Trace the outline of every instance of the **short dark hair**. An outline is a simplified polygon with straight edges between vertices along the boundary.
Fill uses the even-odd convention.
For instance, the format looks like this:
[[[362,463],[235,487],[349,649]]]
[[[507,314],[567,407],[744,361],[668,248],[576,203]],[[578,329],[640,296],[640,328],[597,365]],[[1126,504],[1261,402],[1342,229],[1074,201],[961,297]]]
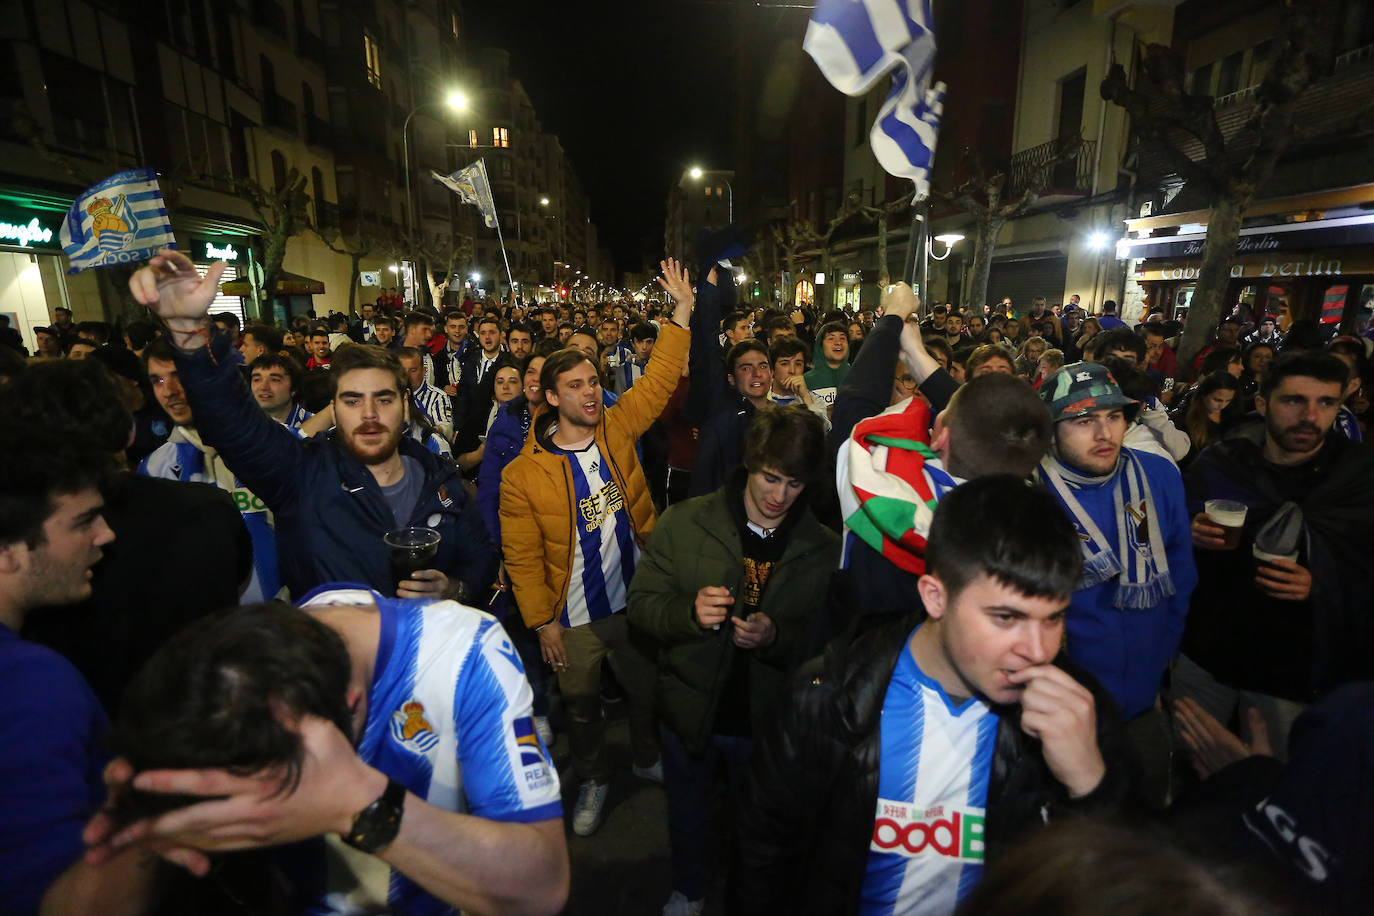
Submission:
[[[109,341],[111,326],[106,321],[88,320],[77,323],[75,327],[77,334],[87,333],[93,336],[98,344],[104,344]]]
[[[124,331],[132,350],[142,350],[161,333],[159,326],[151,321],[144,319],[135,319],[125,325]]]
[[[0,545],[23,541],[31,549],[45,544],[44,523],[54,514],[56,497],[102,486],[111,466],[110,452],[85,435],[57,429],[45,423],[17,422],[5,412],[5,447],[0,453]]]
[[[375,332],[376,326],[385,325],[394,331],[396,328],[396,319],[390,315],[382,314],[376,314],[372,320],[373,327]]]
[[[808,350],[807,345],[798,338],[792,335],[784,335],[771,342],[768,353],[770,365],[775,364],[778,359],[799,356],[806,357]]]
[[[397,356],[384,348],[374,345],[355,345],[340,348],[331,361],[332,379],[331,398],[336,397],[339,381],[345,372],[361,369],[378,369],[392,373],[397,386],[397,392],[404,392],[408,387],[408,381]]]
[[[1146,350],[1146,346],[1142,338],[1130,329],[1125,327],[1110,329],[1095,336],[1090,342],[1090,348],[1095,355],[1104,355],[1116,350],[1125,350],[1134,353],[1138,361],[1144,361]]]
[[[406,314],[403,318],[403,328],[408,331],[412,327],[420,326],[427,324],[432,325],[436,322],[433,316],[423,312],[413,311]]]
[[[276,368],[280,368],[288,373],[293,395],[298,394],[301,390],[305,373],[299,363],[292,357],[273,351],[258,357],[247,367],[250,375],[255,371]]]
[[[1100,360],[1116,380],[1119,388],[1128,397],[1141,402],[1151,400],[1160,394],[1161,383],[1142,369],[1119,357],[1107,356]]]
[[[748,338],[731,346],[727,353],[725,363],[727,374],[734,374],[736,363],[742,356],[749,352],[761,352],[765,358],[769,358],[769,349],[763,342],[756,338]]]
[[[1310,377],[1322,382],[1334,383],[1343,387],[1349,380],[1349,370],[1346,364],[1337,357],[1325,352],[1309,351],[1298,351],[1281,355],[1271,364],[1268,375],[1263,379],[1258,394],[1267,400],[1275,388],[1286,378],[1297,376]]]
[[[151,341],[145,350],[143,356],[145,367],[150,359],[157,359],[167,362],[175,362],[176,352],[167,336],[162,336]]]
[[[261,344],[270,352],[275,353],[281,350],[284,342],[284,335],[282,331],[272,326],[260,323],[247,325],[244,331],[244,335],[251,335],[257,343]]]
[[[223,322],[231,326],[235,329],[241,328],[241,322],[239,316],[232,312],[224,311],[210,315],[212,322]]]
[[[48,360],[36,362],[0,390],[0,415],[22,426],[42,427],[67,437],[87,437],[108,453],[122,451],[126,446],[133,421],[114,379],[103,363],[95,359],[81,360]]]
[[[563,344],[559,342],[556,337],[547,337],[533,343],[530,356],[541,356],[546,358],[563,349]]]
[[[970,375],[978,368],[992,359],[999,358],[1004,360],[1015,369],[1015,355],[1006,347],[997,342],[977,347],[968,357],[965,363],[966,372]]]
[[[839,321],[826,321],[818,330],[816,336],[817,340],[823,340],[826,335],[833,333],[845,334],[847,340],[847,330],[845,324]]]
[[[498,331],[500,331],[500,322],[498,318],[491,315],[485,314],[476,321],[476,327],[480,330],[481,327],[486,324],[490,324],[495,325]]]
[[[540,374],[540,384],[544,391],[557,393],[556,382],[560,375],[575,368],[583,362],[591,363],[595,368],[595,363],[580,350],[570,347],[564,347],[547,357]]]
[[[826,469],[824,425],[816,413],[799,405],[772,406],[756,411],[747,428],[744,450],[744,465],[750,473],[771,469],[783,475],[809,483],[823,477]]]
[[[989,373],[969,380],[955,392],[947,408],[944,423],[949,430],[950,467],[952,472],[966,478],[1005,474],[1026,478],[1046,453],[1052,437],[1052,422],[1045,404],[1027,382],[1016,376],[1003,373]]]
[[[788,315],[775,314],[765,319],[764,329],[767,334],[771,336],[778,331],[790,331],[796,328]]]
[[[722,329],[734,329],[739,323],[739,322],[752,319],[752,312],[745,310],[737,310],[726,316]]]
[[[1117,310],[1118,306],[1116,301],[1108,299],[1102,303],[1101,312],[1104,314],[1115,314]]]
[[[630,339],[633,341],[652,340],[656,341],[659,334],[658,328],[648,322],[638,322],[630,328]]]
[[[509,341],[509,335],[516,332],[522,332],[529,336],[533,336],[532,330],[528,323],[521,321],[513,321],[506,330],[506,336]]]
[[[1028,597],[1067,598],[1076,590],[1083,560],[1079,538],[1060,505],[1048,491],[1012,475],[991,475],[970,480],[946,493],[938,503],[925,550],[926,572],[942,581],[951,600],[982,574]]]
[[[322,325],[317,325],[310,328],[307,337],[311,339],[318,337],[322,337],[329,338],[331,332],[330,332],[328,328]]]
[[[330,721],[351,740],[352,724],[347,698],[352,667],[345,643],[335,631],[306,612],[279,601],[237,607],[206,617],[181,630],[152,656],[127,689],[111,740],[116,754],[127,758],[136,771],[171,768],[223,768],[242,776],[280,767],[279,793],[290,793],[298,784],[305,755],[300,733],[281,720],[312,714]],[[131,791],[120,820],[157,813],[203,800],[197,796],[164,795]]]

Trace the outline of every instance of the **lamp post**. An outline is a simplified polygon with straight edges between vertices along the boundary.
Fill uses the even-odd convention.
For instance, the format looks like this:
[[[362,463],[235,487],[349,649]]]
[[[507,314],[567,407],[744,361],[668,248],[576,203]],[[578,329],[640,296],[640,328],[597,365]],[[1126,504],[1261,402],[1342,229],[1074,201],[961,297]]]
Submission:
[[[724,179],[729,194],[728,199],[728,210],[729,222],[733,223],[733,189],[729,178]],[[688,174],[693,180],[700,181],[703,177],[705,173],[702,168],[695,166],[690,168]]]
[[[932,304],[930,298],[928,290],[929,274],[929,259],[932,258],[937,261],[942,261],[948,258],[952,252],[953,245],[963,240],[964,235],[956,233],[944,233],[932,238],[927,235],[921,254],[919,283],[923,314],[928,314]],[[937,241],[944,245],[944,253],[940,255],[935,254],[934,245]]]
[[[408,131],[411,120],[420,110],[444,104],[454,111],[465,111],[468,106],[468,98],[464,93],[455,90],[449,93],[445,100],[423,102],[411,109],[403,123],[403,152],[406,200],[406,220],[408,233],[413,237],[414,227],[414,201],[411,188],[411,165],[408,142]]]

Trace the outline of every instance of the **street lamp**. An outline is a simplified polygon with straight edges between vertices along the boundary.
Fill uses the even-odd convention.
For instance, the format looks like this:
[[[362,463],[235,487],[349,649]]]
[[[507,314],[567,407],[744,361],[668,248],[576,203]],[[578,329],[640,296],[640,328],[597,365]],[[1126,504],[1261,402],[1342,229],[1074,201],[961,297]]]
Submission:
[[[733,188],[730,179],[723,179],[729,192],[728,203],[729,222],[733,223]],[[705,173],[701,167],[697,166],[692,166],[688,172],[689,176],[694,180],[698,181],[702,179]]]
[[[546,207],[550,205],[550,200],[547,196],[539,198],[539,205]]]
[[[927,242],[929,252],[931,257],[938,261],[942,261],[948,258],[952,252],[953,245],[961,241],[965,238],[962,234],[954,233],[947,233],[936,236]],[[939,242],[945,245],[945,250],[943,255],[935,255],[934,242]]]
[[[454,111],[462,111],[467,109],[469,102],[467,97],[462,91],[454,90],[449,92],[443,102],[433,100],[420,103],[411,109],[403,123],[403,153],[405,182],[407,229],[412,236],[414,231],[413,199],[411,188],[411,166],[408,143],[408,128],[415,114],[424,109],[444,104]]]

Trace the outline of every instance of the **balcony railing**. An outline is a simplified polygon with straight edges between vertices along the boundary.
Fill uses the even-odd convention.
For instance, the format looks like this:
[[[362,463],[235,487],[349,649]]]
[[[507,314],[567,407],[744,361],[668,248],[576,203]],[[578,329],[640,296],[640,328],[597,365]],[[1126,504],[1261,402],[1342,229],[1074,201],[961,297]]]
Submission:
[[[1359,63],[1374,60],[1374,44],[1369,44],[1338,55],[1335,59],[1334,66],[1336,71]]]
[[[1033,184],[1043,182],[1042,193],[1087,193],[1091,191],[1093,154],[1095,150],[1095,141],[1081,140],[1076,154],[1063,161],[1052,163],[1064,145],[1063,141],[1055,140],[1022,151],[1013,155],[1008,166],[1007,194],[1016,197]],[[1045,177],[1047,168],[1050,173]]]
[[[268,126],[282,129],[295,134],[299,129],[296,108],[293,103],[276,93],[267,93],[264,98],[263,109],[264,122]]]

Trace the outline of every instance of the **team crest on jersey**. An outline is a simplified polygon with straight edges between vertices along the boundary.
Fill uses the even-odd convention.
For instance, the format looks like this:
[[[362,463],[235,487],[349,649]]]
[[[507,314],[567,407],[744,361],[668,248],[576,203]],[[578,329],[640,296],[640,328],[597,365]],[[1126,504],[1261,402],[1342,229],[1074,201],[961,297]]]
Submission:
[[[397,743],[417,753],[427,753],[437,745],[439,740],[430,723],[425,717],[424,707],[419,701],[409,700],[393,713],[390,725],[391,735]]]

